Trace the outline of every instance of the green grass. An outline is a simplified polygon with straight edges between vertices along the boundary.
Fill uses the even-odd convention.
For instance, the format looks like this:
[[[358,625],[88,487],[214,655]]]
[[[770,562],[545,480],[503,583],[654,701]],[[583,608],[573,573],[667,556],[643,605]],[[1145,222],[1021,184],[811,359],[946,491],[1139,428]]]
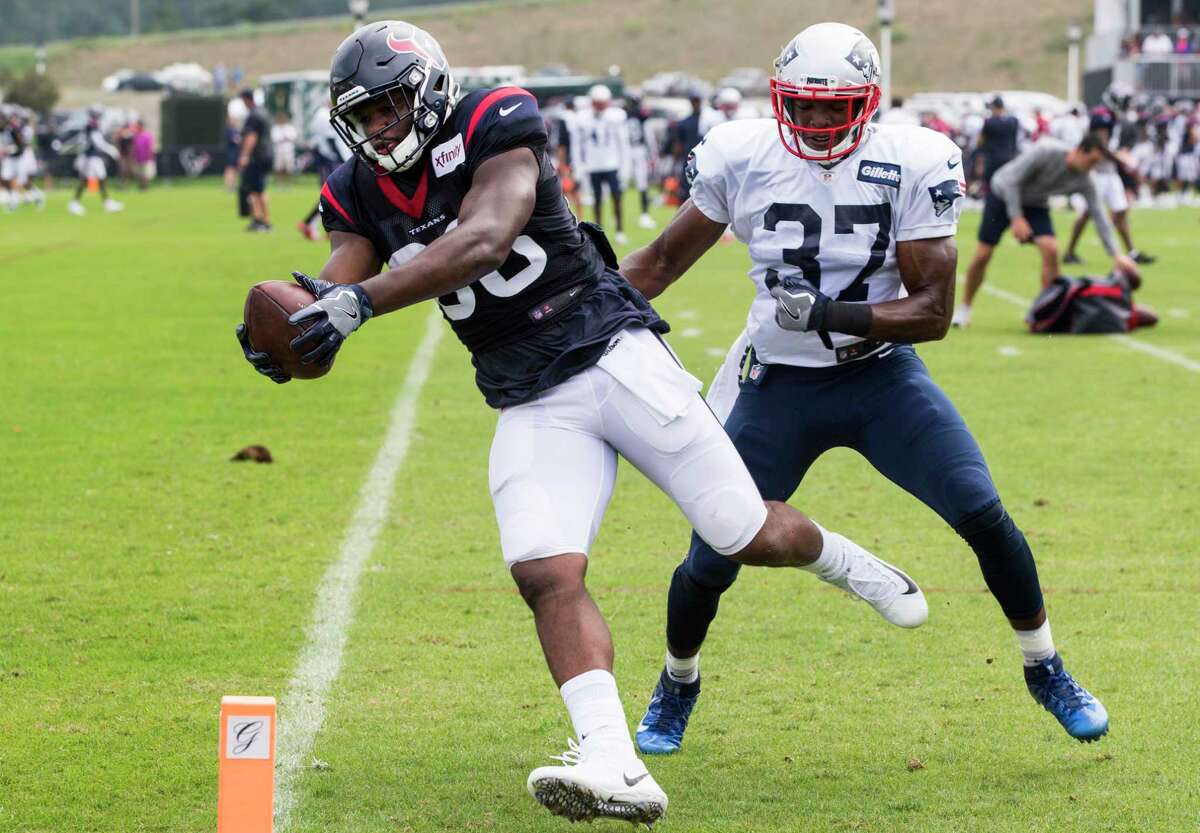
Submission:
[[[284,694],[302,641],[318,580],[336,553],[428,313],[424,308],[393,314],[358,333],[324,381],[273,386],[246,368],[231,334],[249,283],[321,266],[324,251],[290,230],[316,193],[311,182],[273,194],[279,230],[269,237],[243,234],[230,195],[205,182],[128,195],[124,214],[69,217],[60,192],[45,211],[0,215],[0,253],[6,293],[0,343],[0,819],[0,831],[213,831],[218,698],[225,693]],[[1012,515],[1030,534],[1057,639],[1072,669],[1110,708],[1113,732],[1098,745],[1076,745],[1025,694],[1015,645],[967,547],[933,515],[846,450],[819,460],[794,500],[817,518],[911,569],[930,597],[930,624],[904,633],[803,574],[747,570],[727,597],[704,654],[705,694],[682,754],[650,763],[672,803],[662,831],[1185,831],[1200,823],[1195,692],[1200,683],[1197,544],[1198,375],[1102,338],[1036,338],[1023,334],[1017,307],[985,294],[971,329],[919,350],[979,437]],[[495,418],[474,388],[467,354],[450,336],[442,340],[386,527],[360,590],[356,623],[313,755],[325,764],[301,778],[298,831],[564,830],[523,792],[526,773],[562,749],[570,728],[524,607],[502,565],[484,471]],[[590,585],[615,634],[618,678],[631,724],[640,715],[661,661],[666,585],[689,534],[678,510],[626,465],[593,556]],[[693,371],[707,378],[741,325],[750,294],[742,246],[720,246],[658,305],[678,327],[673,344]],[[1194,269],[1195,214],[1136,213],[1138,244],[1161,255],[1141,295],[1164,323],[1135,337],[1200,361]],[[1005,241],[992,268],[993,284],[1027,296],[1035,289],[1036,254]],[[228,461],[234,450],[265,443],[278,461],[269,467]],[[963,220],[961,259],[969,257],[977,214]],[[1092,234],[1081,254],[1096,264],[1102,256]]]

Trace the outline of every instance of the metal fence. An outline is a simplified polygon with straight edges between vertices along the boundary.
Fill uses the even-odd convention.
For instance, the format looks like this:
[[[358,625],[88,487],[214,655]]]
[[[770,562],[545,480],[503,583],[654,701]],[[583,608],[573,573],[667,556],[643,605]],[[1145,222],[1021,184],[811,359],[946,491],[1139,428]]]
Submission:
[[[1139,58],[1120,61],[1114,66],[1113,80],[1131,85],[1138,91],[1153,95],[1162,95],[1171,99],[1184,98],[1200,99],[1200,55],[1177,55],[1166,58]]]

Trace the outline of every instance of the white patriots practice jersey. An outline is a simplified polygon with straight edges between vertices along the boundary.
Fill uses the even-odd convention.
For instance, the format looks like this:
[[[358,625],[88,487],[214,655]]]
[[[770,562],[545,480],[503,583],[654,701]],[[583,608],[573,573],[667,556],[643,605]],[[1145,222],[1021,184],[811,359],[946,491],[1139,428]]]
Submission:
[[[622,170],[628,164],[629,152],[629,130],[625,111],[617,107],[609,107],[598,113],[586,110],[578,114],[575,124],[575,134],[572,138],[577,140],[577,157],[575,161],[588,173]]]
[[[728,223],[738,240],[748,245],[752,265],[749,275],[757,291],[747,319],[747,332],[760,362],[823,368],[884,350],[887,346],[851,335],[830,333],[831,350],[817,332],[803,333],[781,329],[775,321],[776,302],[769,292],[780,281],[793,286],[806,281],[836,301],[877,304],[905,296],[896,256],[896,242],[954,236],[965,190],[960,148],[939,132],[910,125],[874,125],[855,151],[830,168],[794,156],[782,145],[774,118],[728,122],[714,127],[695,149],[689,164],[692,202],[713,222]]]

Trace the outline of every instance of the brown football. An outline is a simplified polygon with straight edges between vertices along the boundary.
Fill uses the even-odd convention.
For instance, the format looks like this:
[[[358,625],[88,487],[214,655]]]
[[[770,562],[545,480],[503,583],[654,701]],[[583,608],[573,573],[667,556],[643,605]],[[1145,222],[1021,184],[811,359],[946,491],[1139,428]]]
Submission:
[[[252,286],[245,300],[243,320],[247,328],[248,341],[253,349],[270,355],[274,363],[294,378],[303,379],[317,378],[326,374],[330,368],[301,363],[300,355],[291,350],[290,342],[311,327],[315,321],[311,320],[298,325],[288,323],[289,316],[314,302],[315,297],[301,286],[288,281],[266,281]]]

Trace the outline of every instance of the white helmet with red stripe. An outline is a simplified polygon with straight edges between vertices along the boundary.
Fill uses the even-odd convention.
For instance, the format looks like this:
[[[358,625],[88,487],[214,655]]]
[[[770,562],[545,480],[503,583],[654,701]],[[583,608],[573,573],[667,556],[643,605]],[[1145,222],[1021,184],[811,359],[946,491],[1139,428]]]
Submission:
[[[802,31],[785,46],[775,64],[775,75],[770,80],[772,106],[782,142],[789,152],[804,159],[827,162],[837,160],[853,152],[865,134],[867,125],[879,107],[881,92],[879,55],[871,40],[861,31],[845,24],[826,22],[811,26]],[[846,102],[845,119],[834,124],[812,125],[802,114],[806,102]]]

